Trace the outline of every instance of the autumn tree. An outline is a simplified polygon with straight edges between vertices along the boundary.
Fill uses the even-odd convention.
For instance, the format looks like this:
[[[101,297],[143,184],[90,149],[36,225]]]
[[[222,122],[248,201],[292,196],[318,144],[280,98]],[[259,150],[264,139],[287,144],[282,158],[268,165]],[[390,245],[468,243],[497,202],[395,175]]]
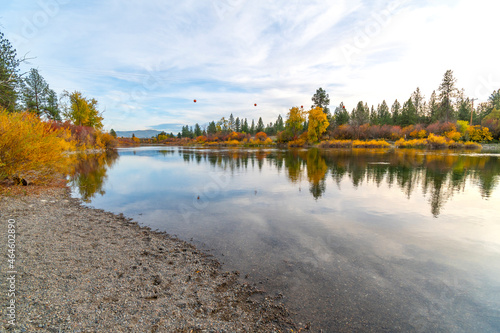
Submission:
[[[313,96],[311,100],[315,103],[310,107],[313,108],[317,107],[322,108],[323,112],[330,118],[331,117],[330,112],[328,106],[330,103],[329,95],[320,87]]]
[[[297,137],[298,132],[302,130],[304,121],[305,121],[305,117],[303,109],[296,107],[292,107],[289,111],[287,115],[286,126],[285,128],[290,132],[293,138]]]
[[[453,115],[453,99],[456,95],[457,90],[455,87],[456,80],[453,76],[453,70],[447,70],[444,75],[443,80],[439,88],[440,93],[439,98],[440,96],[440,103],[441,115],[444,116],[445,121],[448,122]]]
[[[315,142],[319,141],[320,137],[326,130],[329,125],[328,121],[327,116],[320,107],[316,107],[309,110],[308,123],[308,140],[311,142]]]
[[[71,93],[64,90],[63,97],[68,100],[63,109],[63,114],[65,118],[69,120],[74,124],[80,126],[88,126],[99,130],[103,127],[102,120],[103,120],[102,113],[97,109],[98,101],[92,97],[92,99],[84,97],[81,92],[75,91]]]

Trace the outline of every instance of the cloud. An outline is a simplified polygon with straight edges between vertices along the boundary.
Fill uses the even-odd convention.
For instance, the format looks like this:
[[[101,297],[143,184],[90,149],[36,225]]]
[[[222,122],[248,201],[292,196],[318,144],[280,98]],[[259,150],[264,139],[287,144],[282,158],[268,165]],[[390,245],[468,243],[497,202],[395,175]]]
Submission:
[[[18,53],[36,56],[31,65],[38,68],[54,90],[78,90],[98,99],[105,111],[105,127],[124,130],[145,129],[152,123],[207,123],[232,113],[236,116],[257,120],[260,115],[266,123],[275,120],[278,114],[285,115],[290,107],[297,105],[309,106],[315,90],[322,86],[330,95],[332,107],[343,101],[349,109],[361,100],[375,105],[386,99],[390,105],[394,99],[405,100],[418,85],[428,98],[433,89],[437,89],[446,69],[454,70],[460,87],[465,87],[467,94],[474,96],[481,90],[483,95],[500,80],[494,52],[477,48],[491,44],[495,37],[493,24],[498,5],[484,0],[452,2],[423,2],[396,0],[386,2],[352,1],[323,2],[227,0],[168,2],[158,0],[145,3],[137,0],[124,2],[115,1],[78,3],[59,0],[44,0],[39,2],[7,3],[1,19],[7,38],[19,40]],[[31,23],[35,28],[29,37],[25,32]],[[52,11],[45,10],[43,4],[53,4]],[[36,15],[48,17],[45,21],[36,21]]]

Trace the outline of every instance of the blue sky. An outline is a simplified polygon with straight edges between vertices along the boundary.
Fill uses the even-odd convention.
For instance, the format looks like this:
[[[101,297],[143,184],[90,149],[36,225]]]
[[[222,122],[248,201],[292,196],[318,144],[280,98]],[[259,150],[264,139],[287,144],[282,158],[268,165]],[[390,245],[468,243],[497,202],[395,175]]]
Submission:
[[[0,28],[20,54],[35,57],[24,69],[37,68],[55,92],[78,90],[98,100],[105,116],[105,128],[118,130],[159,129],[177,132],[182,124],[204,124],[230,114],[251,120],[261,116],[266,124],[281,114],[283,118],[292,106],[310,107],[312,96],[320,86],[328,92],[333,108],[342,101],[350,111],[360,99],[375,106],[385,99],[390,106],[396,100],[405,101],[418,86],[427,98],[438,88],[445,70],[452,69],[457,79],[457,87],[464,88],[467,96],[485,101],[494,89],[500,88],[500,69],[498,65],[497,20],[500,4],[489,0],[431,1],[398,0],[390,1],[276,1],[224,0],[190,1],[140,0],[88,1],[62,0],[23,0],[4,2],[0,11]]]

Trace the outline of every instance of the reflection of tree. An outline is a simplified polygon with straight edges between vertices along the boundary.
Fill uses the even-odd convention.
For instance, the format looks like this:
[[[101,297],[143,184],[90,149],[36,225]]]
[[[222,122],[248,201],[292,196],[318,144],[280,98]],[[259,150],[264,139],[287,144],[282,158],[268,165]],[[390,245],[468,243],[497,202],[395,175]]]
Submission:
[[[201,156],[214,167],[230,171],[248,168],[250,161],[252,166],[261,169],[267,164],[271,168],[284,169],[289,180],[293,183],[300,182],[305,173],[310,184],[310,192],[316,200],[326,191],[326,176],[329,171],[333,180],[339,186],[343,179],[349,179],[355,188],[365,183],[373,183],[379,186],[383,183],[399,188],[408,199],[418,189],[422,189],[423,194],[428,197],[432,214],[438,217],[444,204],[457,192],[464,191],[467,181],[472,181],[480,187],[481,195],[487,199],[498,185],[500,178],[500,162],[498,157],[492,156],[448,154],[444,152],[427,152],[409,149],[392,151],[367,149],[345,150],[340,149],[328,150],[312,149],[293,149],[282,151],[248,150],[230,150],[184,151],[189,157],[183,156],[185,161],[201,161]]]
[[[300,181],[302,177],[302,169],[303,159],[299,156],[297,150],[292,150],[294,151],[289,151],[285,156],[285,166],[287,171],[288,177],[292,183],[296,183]]]
[[[88,202],[98,193],[102,196],[105,192],[103,186],[107,178],[107,169],[115,163],[119,156],[116,151],[107,151],[106,153],[89,155],[85,154],[79,157],[74,169],[70,176],[70,183],[72,187],[77,188],[80,195],[83,201]]]
[[[317,148],[312,148],[307,151],[307,172],[308,180],[310,183],[310,191],[314,198],[317,199],[322,196],[326,189],[325,179],[326,173],[328,169],[325,160],[321,155]]]

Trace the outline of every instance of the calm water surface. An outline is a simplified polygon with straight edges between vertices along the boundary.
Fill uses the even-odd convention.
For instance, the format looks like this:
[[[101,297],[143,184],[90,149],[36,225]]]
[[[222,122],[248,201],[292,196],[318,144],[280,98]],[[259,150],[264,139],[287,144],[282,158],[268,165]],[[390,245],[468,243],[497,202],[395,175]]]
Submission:
[[[72,178],[74,195],[83,198],[89,205],[131,217],[143,224],[191,241],[221,259],[226,270],[239,270],[242,278],[273,295],[283,295],[283,301],[300,322],[311,322],[314,332],[356,331],[419,332],[500,332],[500,154],[467,154],[410,150],[347,150],[207,149],[167,147],[140,147],[120,150],[112,156],[90,156],[82,160]]]

